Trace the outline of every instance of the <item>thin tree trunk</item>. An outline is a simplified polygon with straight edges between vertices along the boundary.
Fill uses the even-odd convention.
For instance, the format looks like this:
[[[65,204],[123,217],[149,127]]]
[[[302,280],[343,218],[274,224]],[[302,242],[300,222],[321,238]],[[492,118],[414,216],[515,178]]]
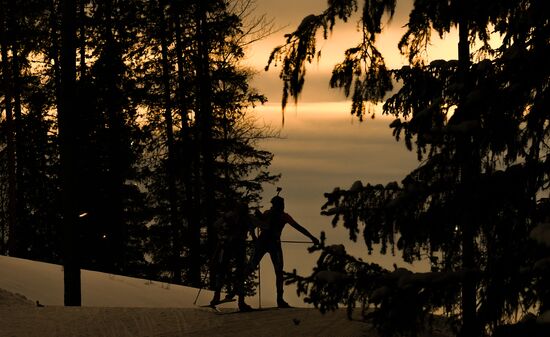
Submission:
[[[9,38],[12,52],[12,82],[13,87],[12,96],[14,104],[13,106],[14,118],[13,122],[15,142],[15,151],[16,201],[15,209],[16,225],[15,236],[17,244],[15,255],[22,257],[28,257],[28,252],[26,248],[27,244],[23,243],[29,239],[28,237],[31,233],[25,230],[24,225],[21,220],[22,219],[24,199],[23,190],[23,166],[22,161],[24,152],[23,148],[21,95],[19,51],[17,39],[19,35],[19,27],[15,16],[16,10],[15,5],[15,1],[9,1],[8,14],[8,25],[10,28]]]
[[[59,4],[54,0],[50,0],[50,15],[49,19],[50,23],[50,53],[52,68],[52,72],[51,76],[53,80],[54,100],[55,106],[60,107],[61,89],[61,78],[59,50],[60,46],[59,25]],[[53,245],[60,247],[55,253],[63,256],[61,235],[55,235],[56,234],[63,234],[57,224],[50,224],[49,229],[57,239]]]
[[[162,63],[162,74],[164,97],[164,113],[166,126],[167,158],[167,173],[168,193],[170,212],[170,219],[172,230],[172,246],[173,262],[172,269],[173,275],[172,279],[174,283],[181,283],[181,277],[182,269],[180,261],[181,259],[181,234],[181,226],[177,212],[177,197],[176,192],[174,138],[173,127],[172,109],[170,87],[170,69],[168,57],[167,28],[165,17],[164,6],[163,1],[159,1],[159,11]]]
[[[107,76],[112,76],[107,81],[106,95],[105,99],[106,105],[107,122],[109,126],[108,135],[109,142],[108,157],[108,163],[109,167],[107,189],[111,203],[107,206],[112,212],[110,215],[113,225],[112,252],[113,256],[109,257],[114,260],[109,266],[115,271],[119,271],[125,264],[124,254],[124,249],[126,237],[126,227],[124,221],[121,188],[124,183],[124,174],[123,172],[125,163],[121,162],[123,152],[121,139],[122,135],[122,120],[120,108],[117,102],[117,85],[119,82],[119,70],[115,68],[115,59],[121,58],[118,43],[115,39],[113,33],[114,28],[112,17],[114,10],[112,0],[105,0],[105,34],[106,46],[105,51],[107,54],[106,60]]]
[[[200,187],[198,183],[199,175],[193,176],[193,168],[201,161],[196,157],[199,153],[194,145],[194,140],[191,134],[191,130],[187,114],[188,106],[186,98],[186,87],[184,75],[185,67],[184,69],[183,41],[181,29],[181,18],[179,13],[175,13],[176,52],[178,87],[178,102],[182,126],[181,133],[183,165],[182,170],[184,190],[184,199],[182,203],[182,207],[187,221],[187,236],[186,241],[188,245],[190,253],[189,259],[192,261],[189,266],[187,281],[192,285],[199,286],[201,282],[201,230],[200,217],[198,213],[200,198]]]
[[[202,163],[201,167],[203,196],[201,208],[205,226],[207,230],[207,243],[206,247],[208,252],[213,252],[213,241],[214,234],[212,228],[214,212],[214,162],[212,145],[213,139],[212,134],[213,120],[211,102],[210,64],[209,51],[209,39],[207,29],[207,4],[203,1],[199,1],[196,10],[197,38],[198,47],[197,64],[197,80],[198,118],[200,137],[200,147],[202,154]]]
[[[17,204],[16,169],[14,124],[13,117],[11,77],[8,56],[9,43],[8,42],[7,19],[6,15],[7,11],[4,1],[0,1],[0,44],[2,59],[2,71],[3,75],[2,80],[4,95],[4,106],[6,113],[7,155],[8,193],[8,219],[7,223],[8,229],[8,251],[11,256],[16,255],[17,245],[16,229],[17,223]]]
[[[79,245],[77,195],[78,174],[77,170],[77,148],[76,144],[77,138],[76,127],[78,122],[76,111],[76,24],[75,20],[76,14],[76,0],[62,0],[61,5],[62,14],[61,29],[61,84],[58,111],[58,122],[59,132],[63,218],[62,222],[63,244],[64,290],[64,305],[69,306],[81,306],[81,283],[79,259]]]

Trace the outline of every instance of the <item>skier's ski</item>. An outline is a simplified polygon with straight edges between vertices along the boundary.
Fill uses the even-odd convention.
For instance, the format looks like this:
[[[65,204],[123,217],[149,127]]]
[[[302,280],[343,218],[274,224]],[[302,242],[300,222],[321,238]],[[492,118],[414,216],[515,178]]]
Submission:
[[[254,308],[246,310],[241,310],[237,309],[233,310],[226,310],[217,312],[217,314],[223,315],[232,314],[242,314],[253,313],[258,312],[275,310],[279,310],[281,308],[275,307],[265,307],[261,308]]]

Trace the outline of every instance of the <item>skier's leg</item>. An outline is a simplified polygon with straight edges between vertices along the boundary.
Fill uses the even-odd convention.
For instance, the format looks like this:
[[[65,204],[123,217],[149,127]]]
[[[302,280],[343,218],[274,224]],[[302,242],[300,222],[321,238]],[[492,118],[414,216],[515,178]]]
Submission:
[[[235,282],[234,287],[238,295],[238,306],[240,311],[251,311],[252,307],[245,303],[245,288],[244,283],[246,279],[249,275],[246,271],[246,241],[243,240],[240,245],[236,246],[235,255],[235,268],[236,266],[235,274],[236,278]]]
[[[244,281],[247,276],[246,271],[246,241],[242,239],[242,241],[234,243],[230,249],[232,257],[233,264],[235,268],[234,273],[228,273],[232,275],[231,280],[227,285],[228,287],[228,291],[226,296],[226,300],[233,299],[237,294],[239,298],[239,303],[244,301],[245,292],[244,287]]]
[[[211,263],[210,269],[213,276],[214,274],[212,287],[214,291],[214,295],[210,303],[211,305],[215,305],[220,303],[220,298],[221,290],[223,286],[223,280],[225,276],[225,267],[227,263],[227,256],[225,247],[219,243],[215,250]]]
[[[278,307],[283,308],[289,307],[288,303],[285,302],[283,298],[284,288],[283,279],[284,281],[283,274],[283,269],[284,263],[282,249],[279,241],[270,251],[270,256],[274,267],[276,278],[277,299],[277,303]]]

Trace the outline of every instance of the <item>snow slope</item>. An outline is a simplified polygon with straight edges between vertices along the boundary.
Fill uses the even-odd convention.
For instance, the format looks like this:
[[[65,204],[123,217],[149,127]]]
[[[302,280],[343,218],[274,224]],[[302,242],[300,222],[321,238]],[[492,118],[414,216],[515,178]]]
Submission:
[[[160,282],[90,271],[83,269],[81,273],[82,287],[82,306],[105,307],[176,307],[182,308],[192,307],[199,289]],[[59,265],[33,261],[10,257],[0,256],[0,288],[15,294],[20,294],[34,302],[38,300],[41,304],[50,305],[63,305],[63,268]],[[212,296],[212,291],[202,290],[196,304],[207,304]]]

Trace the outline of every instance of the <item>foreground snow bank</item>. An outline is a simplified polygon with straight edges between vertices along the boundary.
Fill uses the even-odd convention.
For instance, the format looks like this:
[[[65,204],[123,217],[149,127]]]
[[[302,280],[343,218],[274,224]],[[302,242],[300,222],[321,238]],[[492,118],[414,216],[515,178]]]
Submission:
[[[194,288],[147,280],[85,270],[81,270],[82,284],[82,305],[100,307],[171,307],[188,308],[192,306],[199,289]],[[33,261],[4,256],[0,256],[0,288],[15,294],[19,294],[34,302],[38,301],[45,305],[63,305],[63,268],[59,265]],[[203,290],[196,304],[206,304],[212,296],[212,292]]]

